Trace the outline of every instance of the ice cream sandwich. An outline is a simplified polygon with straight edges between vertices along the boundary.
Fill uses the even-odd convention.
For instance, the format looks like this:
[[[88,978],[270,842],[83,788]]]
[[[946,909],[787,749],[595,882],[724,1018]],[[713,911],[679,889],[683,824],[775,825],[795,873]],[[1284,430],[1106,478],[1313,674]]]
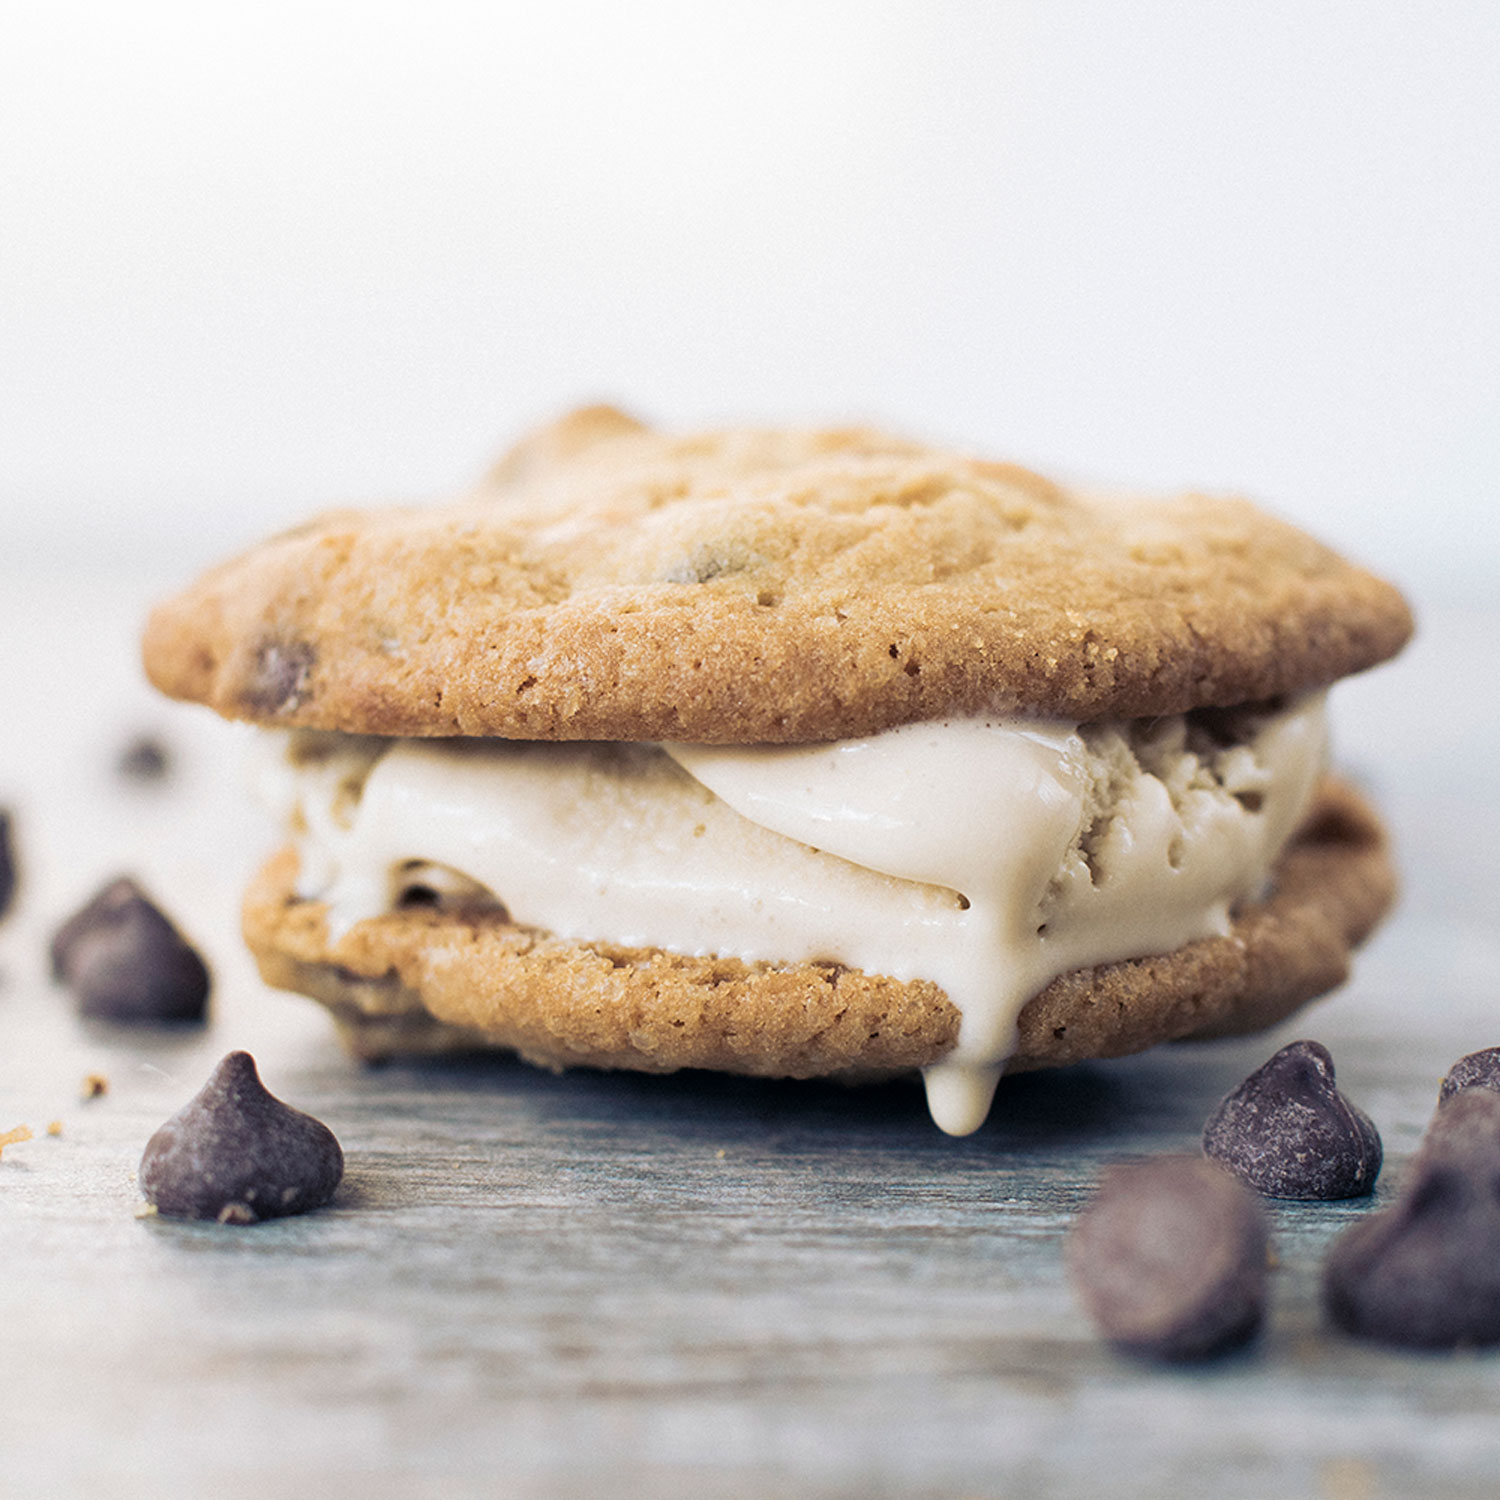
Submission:
[[[1394,880],[1380,824],[1358,792],[1329,774],[1324,695],[1333,681],[1389,658],[1410,634],[1410,613],[1395,589],[1245,501],[1193,494],[1156,498],[1072,490],[1022,469],[866,430],[735,429],[665,436],[607,408],[588,408],[526,438],[467,496],[443,504],[329,513],[219,566],[150,616],[143,655],[159,688],[266,730],[261,782],[287,828],[287,845],[252,881],[244,931],[267,982],[321,999],[360,1056],[502,1047],[543,1065],[863,1078],[921,1071],[937,1124],[957,1134],[979,1126],[1001,1072],[1125,1054],[1170,1039],[1260,1030],[1336,985],[1392,899]]]

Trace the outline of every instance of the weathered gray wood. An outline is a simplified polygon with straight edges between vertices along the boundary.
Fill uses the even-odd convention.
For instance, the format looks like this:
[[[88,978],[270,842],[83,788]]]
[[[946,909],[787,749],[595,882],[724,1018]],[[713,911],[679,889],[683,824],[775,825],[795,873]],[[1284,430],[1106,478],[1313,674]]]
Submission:
[[[1402,664],[1343,690],[1343,755],[1373,782],[1402,839],[1408,895],[1344,993],[1273,1038],[1177,1050],[1004,1086],[990,1125],[963,1142],[936,1133],[916,1091],[536,1072],[511,1062],[360,1068],[344,1059],[312,1004],[263,990],[237,947],[234,912],[239,881],[266,840],[226,764],[240,737],[203,716],[156,705],[134,679],[131,634],[143,588],[12,583],[1,600],[8,712],[0,718],[0,800],[16,807],[24,886],[0,939],[0,1130],[26,1122],[38,1136],[0,1156],[0,1495],[739,1495],[1492,1496],[1500,1482],[1500,1356],[1410,1357],[1357,1346],[1323,1329],[1316,1291],[1323,1248],[1364,1206],[1278,1206],[1273,1320],[1250,1351],[1203,1370],[1173,1372],[1127,1363],[1098,1344],[1064,1284],[1058,1247],[1101,1164],[1130,1154],[1190,1148],[1214,1100],[1285,1039],[1313,1034],[1332,1048],[1342,1083],[1379,1123],[1388,1150],[1384,1198],[1425,1126],[1442,1072],[1460,1053],[1500,1042],[1497,871],[1490,843],[1500,804],[1490,768],[1498,618],[1438,617]],[[233,1046],[252,1050],[272,1091],[327,1120],[345,1144],[349,1176],[332,1210],[247,1230],[136,1219],[135,1167],[146,1139]],[[206,1033],[170,1038],[82,1026],[44,972],[45,935],[107,875],[137,871],[214,958],[217,1013]],[[162,725],[186,757],[175,785],[123,789],[109,772],[120,739],[139,726]],[[107,1074],[107,1094],[81,1101],[81,1078]]]

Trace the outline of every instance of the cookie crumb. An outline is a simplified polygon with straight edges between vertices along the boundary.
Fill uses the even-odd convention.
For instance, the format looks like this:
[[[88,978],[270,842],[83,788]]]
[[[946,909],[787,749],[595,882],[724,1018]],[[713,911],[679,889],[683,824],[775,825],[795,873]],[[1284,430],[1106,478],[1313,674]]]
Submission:
[[[47,1124],[45,1133],[50,1137],[58,1137],[62,1135],[63,1131],[63,1121],[55,1119]]]
[[[33,1131],[27,1125],[20,1125],[0,1134],[0,1156],[3,1156],[4,1147],[33,1139]]]
[[[1375,1470],[1367,1460],[1355,1458],[1343,1458],[1325,1461],[1320,1472],[1320,1487],[1327,1500],[1369,1500],[1374,1495]]]
[[[107,1078],[103,1073],[89,1072],[81,1081],[79,1090],[80,1098],[85,1101],[101,1097],[108,1093],[109,1083]]]

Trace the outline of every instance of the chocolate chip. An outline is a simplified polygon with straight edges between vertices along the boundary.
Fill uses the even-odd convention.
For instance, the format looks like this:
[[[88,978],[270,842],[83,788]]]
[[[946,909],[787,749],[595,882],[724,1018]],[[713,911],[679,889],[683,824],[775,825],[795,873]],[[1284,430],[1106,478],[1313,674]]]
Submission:
[[[309,682],[316,660],[316,652],[309,642],[293,639],[268,639],[257,647],[250,672],[241,695],[246,706],[255,714],[273,714],[293,711],[309,696]]]
[[[740,574],[762,566],[766,559],[746,543],[737,539],[720,539],[715,541],[700,543],[674,562],[662,575],[665,582],[680,584],[704,584],[722,576]]]
[[[1076,1222],[1066,1244],[1066,1261],[1075,1289],[1104,1336],[1123,1351],[1143,1357],[1174,1361],[1202,1359],[1244,1343],[1258,1329],[1264,1308],[1269,1244],[1265,1212],[1259,1200],[1226,1171],[1201,1157],[1169,1156],[1108,1170],[1095,1197]]]
[[[139,1167],[139,1184],[147,1200],[163,1215],[241,1224],[309,1211],[330,1201],[343,1174],[343,1155],[337,1139],[324,1123],[279,1101],[263,1087],[251,1054],[236,1050],[223,1059],[201,1091],[149,1139]]]
[[[1374,1123],[1336,1088],[1333,1063],[1327,1050],[1316,1042],[1298,1041],[1286,1046],[1224,1098],[1206,1123],[1202,1139],[1203,1151],[1267,1197],[1306,1200],[1358,1197],[1372,1191],[1382,1163],[1382,1144]]]
[[[122,750],[116,760],[116,771],[124,780],[145,783],[160,782],[167,779],[172,769],[172,759],[169,751],[161,741],[149,735],[141,735],[130,741]]]
[[[1356,1337],[1396,1346],[1438,1348],[1500,1343],[1500,1095],[1485,1088],[1463,1088],[1439,1108],[1393,1207],[1362,1220],[1336,1241],[1324,1268],[1323,1297],[1331,1322]]]
[[[1439,1100],[1441,1104],[1463,1089],[1481,1087],[1500,1093],[1500,1048],[1491,1048],[1466,1055],[1452,1066],[1440,1085]]]
[[[13,901],[17,882],[17,875],[13,847],[11,815],[7,809],[0,809],[0,918],[7,913]]]
[[[110,883],[55,933],[50,952],[53,976],[71,989],[83,1016],[133,1024],[203,1022],[211,979],[203,961],[168,919],[133,880],[122,877]]]

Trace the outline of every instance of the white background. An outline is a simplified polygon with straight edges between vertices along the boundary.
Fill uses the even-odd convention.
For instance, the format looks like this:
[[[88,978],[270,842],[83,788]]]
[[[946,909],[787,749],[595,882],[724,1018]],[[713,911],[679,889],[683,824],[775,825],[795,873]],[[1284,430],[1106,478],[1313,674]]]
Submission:
[[[326,503],[437,495],[466,484],[519,428],[581,400],[610,398],[668,426],[738,419],[865,418],[1093,480],[1245,490],[1398,578],[1423,598],[1488,600],[1500,553],[1500,104],[1500,4],[1418,3],[936,3],[932,0],[731,4],[25,4],[0,2],[0,512],[7,563],[75,566],[124,562],[186,570]]]

